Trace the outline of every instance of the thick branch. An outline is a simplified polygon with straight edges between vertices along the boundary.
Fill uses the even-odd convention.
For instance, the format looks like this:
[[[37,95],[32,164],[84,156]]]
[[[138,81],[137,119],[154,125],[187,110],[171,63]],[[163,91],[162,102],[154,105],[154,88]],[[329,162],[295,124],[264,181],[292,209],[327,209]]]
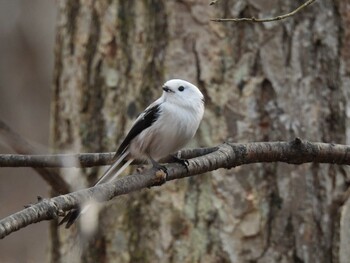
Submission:
[[[6,123],[0,120],[0,135],[4,140],[12,149],[18,153],[28,155],[36,153],[36,149],[32,146],[22,137],[17,133],[10,128]],[[60,175],[57,171],[51,170],[44,168],[33,168],[52,188],[54,192],[60,194],[69,193],[69,186]],[[2,166],[0,162],[0,167]]]
[[[226,143],[214,148],[206,154],[200,157],[194,158],[189,160],[188,169],[179,164],[170,164],[166,165],[168,175],[166,179],[167,181],[196,175],[221,168],[225,168],[229,169],[240,165],[247,164],[265,162],[285,162],[291,164],[299,164],[311,162],[338,164],[350,164],[350,146],[302,141],[298,138],[290,142],[267,142],[243,144],[236,144]],[[100,202],[147,187],[151,187],[162,183],[162,177],[160,171],[150,170],[142,174],[135,174],[121,178],[112,183],[103,184],[87,189],[45,200],[1,220],[0,223],[0,238],[3,238],[13,232],[25,227],[30,224],[42,221],[56,218],[64,212],[62,211],[67,211],[92,198]]]
[[[263,18],[261,19],[253,17],[249,18],[217,18],[211,19],[211,21],[218,22],[259,22],[257,23],[265,22],[269,22],[281,20],[292,16],[294,15],[306,7],[312,4],[312,3],[316,1],[317,0],[309,0],[291,12],[286,14],[274,17],[268,18]],[[210,3],[211,5],[216,3],[216,1],[214,1]]]

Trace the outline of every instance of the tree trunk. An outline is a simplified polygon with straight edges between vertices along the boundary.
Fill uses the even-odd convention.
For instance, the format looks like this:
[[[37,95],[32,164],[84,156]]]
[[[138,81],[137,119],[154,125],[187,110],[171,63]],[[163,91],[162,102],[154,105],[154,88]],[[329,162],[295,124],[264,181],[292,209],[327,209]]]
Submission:
[[[350,143],[349,119],[345,113],[349,111],[350,87],[350,28],[349,6],[346,0],[330,1],[320,0],[289,19],[271,23],[217,23],[208,21],[215,17],[267,17],[286,13],[298,7],[303,1],[225,1],[218,1],[214,7],[209,5],[209,1],[92,1],[68,1],[60,1],[57,31],[55,74],[52,107],[51,143],[57,151],[91,152],[114,151],[137,115],[151,102],[160,96],[162,83],[169,78],[183,78],[196,84],[206,96],[206,110],[204,119],[192,146],[213,146],[227,140],[239,142],[289,140],[297,136],[313,141]],[[339,208],[334,198],[346,188],[349,176],[348,167],[321,164],[291,165],[275,163],[242,166],[229,170],[222,169],[212,173],[174,182],[131,195],[126,205],[108,203],[101,212],[97,235],[81,248],[76,241],[77,229],[52,231],[54,243],[52,262],[336,262],[348,262],[350,202]],[[103,169],[84,169],[77,175],[64,171],[74,190],[92,184]]]

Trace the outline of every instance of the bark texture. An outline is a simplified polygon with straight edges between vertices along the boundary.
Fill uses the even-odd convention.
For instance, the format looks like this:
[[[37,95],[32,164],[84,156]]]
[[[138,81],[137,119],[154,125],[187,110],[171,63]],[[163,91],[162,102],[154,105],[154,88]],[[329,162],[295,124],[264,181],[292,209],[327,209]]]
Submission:
[[[178,1],[121,1],[66,0],[59,2],[57,30],[55,74],[52,107],[51,143],[57,151],[96,152],[114,150],[138,113],[161,94],[161,83],[170,78],[184,78],[198,85],[207,97],[205,117],[194,141],[199,146],[213,146],[225,140],[236,142],[288,140],[297,136],[309,140],[349,144],[350,55],[349,50],[350,23],[349,6],[345,0],[332,1],[320,0],[302,12],[287,20],[268,24],[234,23],[221,24],[208,21],[211,17],[274,16],[294,9],[301,3],[290,0],[281,2],[273,0],[231,1],[221,0],[212,8],[207,1],[186,0]],[[346,188],[349,177],[349,168],[323,164],[307,164],[300,166],[274,163],[244,166],[235,169],[215,171],[213,176],[208,175],[176,181],[159,188],[133,194],[126,205],[109,204],[101,211],[98,234],[81,246],[77,245],[77,232],[64,230],[51,231],[56,247],[52,249],[52,261],[63,262],[345,262],[349,257],[348,253],[350,202],[339,208],[333,199]],[[76,187],[82,187],[94,181],[99,172],[96,168],[87,168],[79,175],[70,174],[67,178]]]

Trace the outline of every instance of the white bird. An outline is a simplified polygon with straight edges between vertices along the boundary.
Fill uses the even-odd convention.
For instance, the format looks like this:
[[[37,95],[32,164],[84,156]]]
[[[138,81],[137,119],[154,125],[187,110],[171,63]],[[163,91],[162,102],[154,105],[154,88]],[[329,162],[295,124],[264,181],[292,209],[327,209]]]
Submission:
[[[115,161],[95,185],[112,181],[126,169],[134,159],[141,160],[150,160],[154,167],[161,168],[157,161],[177,151],[187,144],[195,134],[203,117],[204,111],[204,96],[196,86],[184,80],[178,79],[173,79],[168,81],[162,86],[163,92],[162,96],[147,107],[138,117],[133,124],[130,130],[120,145],[114,158]],[[73,224],[78,217],[80,213],[84,213],[87,208],[86,206],[82,211],[78,209],[70,211],[59,224],[67,222],[66,228]],[[126,160],[127,160],[121,167],[119,166]]]

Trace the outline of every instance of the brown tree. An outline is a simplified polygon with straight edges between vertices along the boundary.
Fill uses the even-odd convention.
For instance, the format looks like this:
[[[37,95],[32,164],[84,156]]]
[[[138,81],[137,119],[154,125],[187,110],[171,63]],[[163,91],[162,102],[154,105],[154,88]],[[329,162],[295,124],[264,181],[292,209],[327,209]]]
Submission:
[[[288,140],[297,136],[315,141],[346,143],[350,138],[346,110],[349,104],[350,53],[346,43],[350,41],[350,16],[346,0],[332,1],[317,1],[302,12],[283,21],[263,24],[254,23],[221,23],[209,22],[212,17],[228,17],[276,15],[295,9],[300,3],[293,1],[218,1],[214,7],[209,7],[207,1],[78,1],[60,1],[57,28],[55,74],[52,107],[51,141],[57,152],[68,150],[76,152],[114,151],[133,120],[148,104],[160,95],[162,82],[177,77],[186,79],[196,84],[206,94],[206,113],[194,143],[203,146],[213,146],[225,140],[239,142]],[[347,245],[350,238],[348,203],[340,210],[334,198],[347,187],[349,172],[347,168],[333,165],[307,164],[299,166],[274,163],[244,166],[230,170],[219,170],[209,174],[173,182],[159,188],[132,194],[125,205],[112,204],[106,205],[100,215],[98,234],[80,251],[74,231],[52,228],[52,262],[309,262],[346,262],[348,256]],[[94,168],[82,170],[82,175],[66,177],[75,187],[80,188],[92,183],[102,171]]]

